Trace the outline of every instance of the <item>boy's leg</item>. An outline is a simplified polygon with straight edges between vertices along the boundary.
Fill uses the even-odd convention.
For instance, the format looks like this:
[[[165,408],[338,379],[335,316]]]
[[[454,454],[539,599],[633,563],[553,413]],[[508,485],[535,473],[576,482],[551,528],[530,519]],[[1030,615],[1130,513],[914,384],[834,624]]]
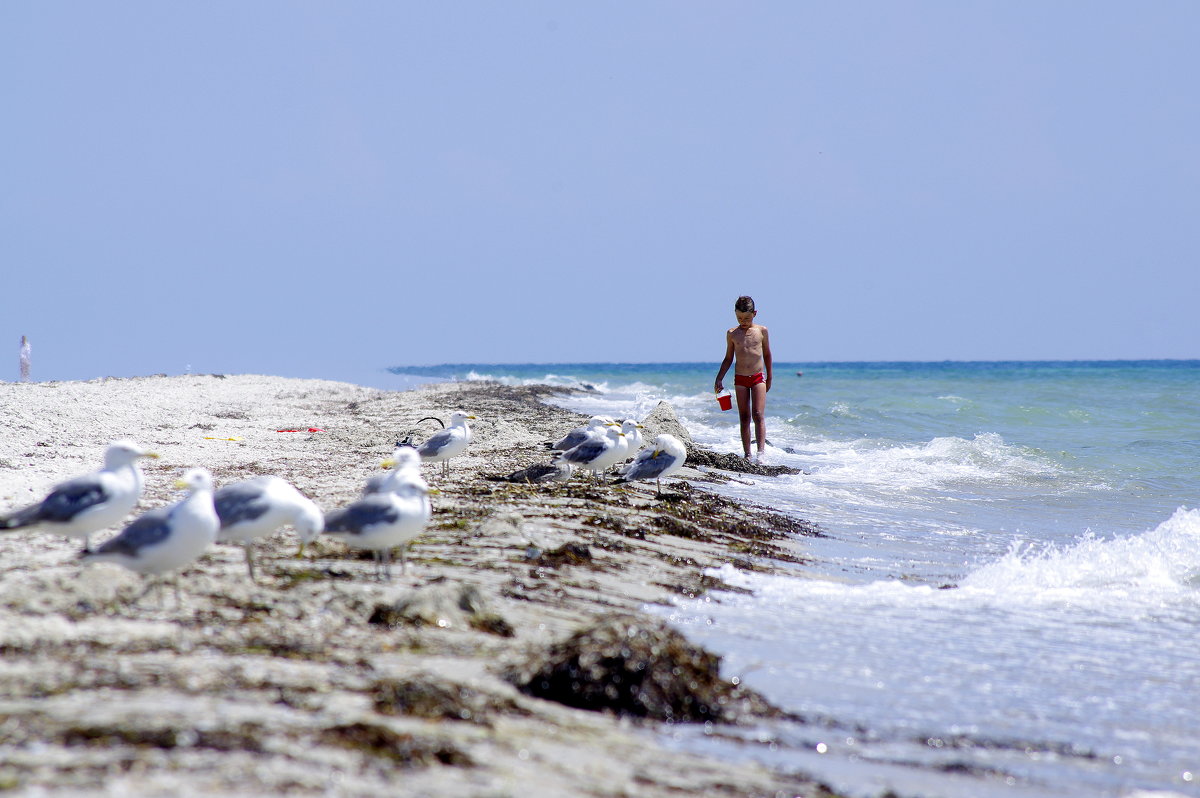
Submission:
[[[766,443],[765,420],[766,387],[764,383],[760,383],[753,386],[749,391],[752,402],[752,413],[757,443],[757,452],[761,455],[764,451]]]
[[[751,419],[751,389],[745,386],[735,386],[735,392],[739,415],[741,437],[745,456],[750,458],[751,450],[751,435],[750,431]]]

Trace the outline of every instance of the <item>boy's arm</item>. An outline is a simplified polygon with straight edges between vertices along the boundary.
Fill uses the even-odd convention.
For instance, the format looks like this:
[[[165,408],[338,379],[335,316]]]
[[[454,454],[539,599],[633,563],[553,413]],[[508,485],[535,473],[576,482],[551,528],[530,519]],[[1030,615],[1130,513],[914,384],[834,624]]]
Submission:
[[[770,348],[767,328],[763,326],[762,331],[763,355],[765,370],[765,380],[766,392],[771,389],[773,369],[772,364],[772,357]]]
[[[714,384],[714,390],[718,393],[723,390],[723,378],[733,362],[734,356],[734,345],[731,334],[728,331],[726,336],[727,342],[727,348],[726,353],[721,365]]]

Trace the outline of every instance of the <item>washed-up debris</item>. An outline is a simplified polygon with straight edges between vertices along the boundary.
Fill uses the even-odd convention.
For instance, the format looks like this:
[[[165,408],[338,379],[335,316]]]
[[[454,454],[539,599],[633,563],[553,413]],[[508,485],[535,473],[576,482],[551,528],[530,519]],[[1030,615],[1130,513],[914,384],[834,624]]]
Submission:
[[[720,658],[689,641],[661,620],[623,614],[608,616],[551,647],[525,665],[511,670],[508,676],[524,693],[578,708],[670,722],[736,722],[741,716],[770,716],[778,713],[760,695],[720,676]]]
[[[451,629],[473,629],[505,637],[514,636],[513,628],[504,618],[494,611],[478,587],[444,579],[438,579],[428,585],[421,587],[394,603],[376,605],[369,619],[371,624],[389,627],[408,626],[428,626]]]

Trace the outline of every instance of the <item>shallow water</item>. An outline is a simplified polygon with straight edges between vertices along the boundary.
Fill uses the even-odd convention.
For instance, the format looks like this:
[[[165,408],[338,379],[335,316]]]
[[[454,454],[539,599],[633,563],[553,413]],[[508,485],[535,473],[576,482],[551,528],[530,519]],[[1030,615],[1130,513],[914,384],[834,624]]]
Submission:
[[[775,766],[803,768],[852,795],[1124,795],[1137,788],[1200,795],[1200,719],[1192,708],[1200,688],[1200,511],[1194,510],[1200,490],[1200,361],[1095,363],[777,364],[768,404],[768,461],[802,468],[806,473],[720,489],[819,523],[828,537],[800,541],[815,563],[785,577],[725,571],[721,577],[753,594],[716,594],[658,611],[725,658],[725,668],[806,722],[754,730],[747,745],[696,729],[679,729],[678,745],[761,758]],[[662,399],[670,401],[697,440],[720,450],[739,450],[735,413],[721,413],[712,398],[713,364],[443,367],[420,376],[591,386],[595,390],[561,399],[579,412],[643,417]]]

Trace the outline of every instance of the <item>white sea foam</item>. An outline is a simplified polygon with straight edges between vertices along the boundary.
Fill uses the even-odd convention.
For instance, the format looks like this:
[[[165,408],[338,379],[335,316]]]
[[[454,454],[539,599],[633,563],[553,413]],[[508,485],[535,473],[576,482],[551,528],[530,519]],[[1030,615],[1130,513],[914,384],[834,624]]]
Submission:
[[[1118,603],[1141,601],[1153,603],[1174,597],[1195,600],[1200,599],[1196,589],[1200,576],[1200,511],[1180,508],[1171,518],[1144,534],[1105,539],[1089,533],[1075,544],[1067,547],[1050,546],[1036,551],[1027,547],[1015,547],[1004,557],[969,574],[961,581],[962,587],[1010,597],[1015,601],[1043,599],[1088,601],[1092,598],[1103,597]]]
[[[1085,616],[1090,624],[1127,623],[1152,615],[1192,617],[1200,608],[1200,510],[1180,509],[1168,520],[1141,535],[1104,539],[1088,532],[1073,545],[1032,551],[1029,546],[1014,547],[1000,558],[966,573],[955,589],[943,590],[931,585],[888,579],[863,583],[832,579],[807,579],[747,572],[728,564],[709,572],[720,581],[750,593],[722,594],[716,600],[703,601],[678,600],[673,620],[682,624],[711,623],[703,619],[753,616],[740,633],[771,638],[806,616],[901,617],[915,613],[996,620],[996,611],[1035,627],[1056,617]]]
[[[607,383],[601,382],[589,382],[576,376],[549,373],[536,377],[518,377],[510,375],[481,373],[472,369],[467,372],[464,381],[488,381],[510,386],[546,385],[555,387],[576,388],[587,390],[607,391]]]

